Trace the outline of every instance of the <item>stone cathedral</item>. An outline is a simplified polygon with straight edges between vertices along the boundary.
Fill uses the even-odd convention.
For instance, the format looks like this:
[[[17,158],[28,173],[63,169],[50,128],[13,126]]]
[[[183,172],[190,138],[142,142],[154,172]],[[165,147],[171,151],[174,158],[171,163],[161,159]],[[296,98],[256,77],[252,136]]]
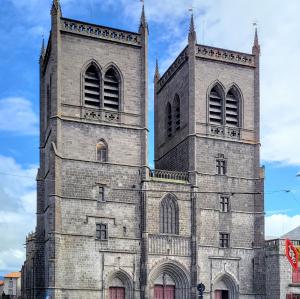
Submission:
[[[204,299],[265,299],[264,216],[264,175],[260,165],[260,119],[259,64],[260,48],[256,31],[251,54],[237,52],[198,44],[192,15],[186,46],[164,74],[160,75],[157,64],[154,78],[155,124],[155,169],[150,169],[148,162],[148,26],[143,8],[138,32],[132,32],[87,23],[63,17],[59,1],[53,0],[51,12],[51,32],[47,45],[43,46],[40,58],[40,165],[37,177],[37,231],[27,239],[27,258],[23,268],[23,298],[29,299],[194,299],[198,298],[197,284],[205,284]]]

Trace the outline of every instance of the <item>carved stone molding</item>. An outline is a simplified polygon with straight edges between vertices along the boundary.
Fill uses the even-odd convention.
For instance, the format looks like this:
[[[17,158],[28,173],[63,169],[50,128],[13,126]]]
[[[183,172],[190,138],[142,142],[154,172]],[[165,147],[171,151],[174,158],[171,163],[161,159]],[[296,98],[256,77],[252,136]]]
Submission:
[[[120,42],[121,43],[139,46],[141,43],[141,37],[138,33],[134,33],[106,27],[89,24],[67,19],[62,19],[61,28],[62,31],[70,32],[74,33],[102,39]]]
[[[217,136],[225,138],[238,139],[240,139],[240,128],[235,128],[231,127],[221,126],[210,125],[209,128],[209,135]]]
[[[83,118],[87,119],[88,120],[100,121],[113,122],[119,122],[120,120],[120,113],[118,112],[101,110],[93,111],[95,110],[84,109],[83,112]]]
[[[197,45],[196,53],[196,57],[211,59],[221,61],[238,64],[248,66],[255,67],[255,59],[253,55],[231,51],[217,48],[207,46]]]
[[[190,254],[190,238],[170,235],[155,235],[149,234],[149,253],[152,254],[163,254],[170,255],[185,256],[189,256]]]
[[[158,91],[160,91],[160,90],[165,84],[173,75],[177,70],[188,58],[187,52],[187,48],[185,48],[179,55],[173,63],[164,74],[158,82]]]

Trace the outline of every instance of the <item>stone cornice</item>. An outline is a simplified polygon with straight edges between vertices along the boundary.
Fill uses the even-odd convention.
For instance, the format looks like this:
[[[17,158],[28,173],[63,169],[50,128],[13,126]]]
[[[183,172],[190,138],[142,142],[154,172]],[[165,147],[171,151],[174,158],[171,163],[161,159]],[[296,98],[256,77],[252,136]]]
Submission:
[[[255,55],[244,53],[228,50],[220,48],[213,47],[202,45],[196,45],[196,57],[206,59],[219,61],[229,63],[238,64],[244,66],[252,67],[256,67],[255,62]]]
[[[104,40],[121,43],[123,44],[135,46],[141,46],[141,34],[123,30],[92,24],[75,20],[65,18],[61,18],[61,26],[60,30],[63,32],[67,32],[71,33]]]
[[[186,47],[179,55],[167,70],[160,79],[157,83],[157,93],[159,93],[159,92],[162,88],[176,72],[188,58],[188,54],[187,51],[188,47]]]

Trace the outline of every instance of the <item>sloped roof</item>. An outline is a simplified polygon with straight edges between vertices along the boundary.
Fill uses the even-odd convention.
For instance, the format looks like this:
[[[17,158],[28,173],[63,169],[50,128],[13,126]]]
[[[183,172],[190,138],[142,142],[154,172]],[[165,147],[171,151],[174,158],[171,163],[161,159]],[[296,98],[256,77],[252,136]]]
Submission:
[[[21,276],[21,272],[12,272],[7,274],[3,277],[8,278],[20,278]]]
[[[281,238],[285,239],[296,240],[300,240],[300,226],[297,227],[289,232],[281,236]]]
[[[4,285],[4,281],[0,280],[0,286]]]

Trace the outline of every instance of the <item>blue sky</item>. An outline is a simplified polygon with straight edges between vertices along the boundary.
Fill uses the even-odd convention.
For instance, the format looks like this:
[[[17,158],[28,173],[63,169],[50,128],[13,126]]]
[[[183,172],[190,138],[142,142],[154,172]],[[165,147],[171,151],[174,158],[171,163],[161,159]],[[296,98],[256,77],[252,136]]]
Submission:
[[[262,163],[266,168],[265,198],[266,202],[266,235],[279,236],[300,224],[300,178],[295,178],[300,169],[300,115],[299,110],[300,98],[297,94],[296,87],[299,83],[299,75],[300,61],[298,55],[300,44],[300,37],[297,33],[300,26],[298,15],[300,4],[299,0],[289,0],[289,6],[278,0],[254,1],[238,0],[171,0],[167,1],[147,0],[145,4],[150,33],[149,62],[149,92],[150,164],[153,157],[153,77],[156,55],[159,60],[161,74],[186,45],[189,22],[189,8],[193,5],[199,43],[246,52],[251,52],[253,37],[253,22],[257,21],[259,25],[259,35],[262,51],[261,61],[262,145]],[[0,0],[0,58],[0,223],[0,274],[19,269],[24,259],[24,245],[26,234],[35,228],[35,177],[39,158],[38,149],[39,91],[38,64],[42,35],[47,39],[50,28],[50,14],[51,0]],[[63,15],[67,17],[137,32],[142,3],[137,0],[61,0]]]

